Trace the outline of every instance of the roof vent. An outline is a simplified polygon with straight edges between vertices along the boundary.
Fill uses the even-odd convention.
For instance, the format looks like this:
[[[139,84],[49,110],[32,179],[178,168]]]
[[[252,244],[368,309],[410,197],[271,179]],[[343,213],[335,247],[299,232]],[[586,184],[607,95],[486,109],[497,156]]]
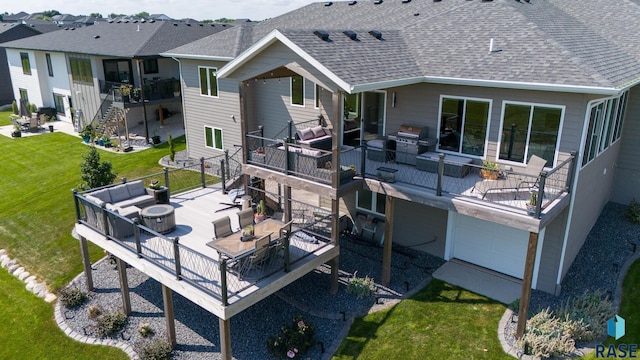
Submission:
[[[333,5],[333,2],[327,2],[323,5],[327,7]]]
[[[143,19],[139,22],[144,23],[147,21],[144,19]]]
[[[197,24],[201,27],[205,26],[201,23]]]
[[[413,15],[415,16],[419,16],[421,14],[419,13],[414,13]]]
[[[215,27],[216,25],[212,23],[213,24],[210,24],[211,27]]]
[[[375,0],[373,3],[376,5],[383,3],[383,0]]]
[[[138,23],[138,20],[134,20],[133,23]]]
[[[95,39],[99,39],[100,37],[100,35],[94,35],[93,39],[94,38]]]
[[[433,2],[441,2],[441,0],[433,0]]]
[[[172,25],[177,27],[179,25],[176,23],[172,23],[174,24]]]
[[[155,20],[151,19],[153,20],[148,21],[151,23],[155,23]]]
[[[117,23],[121,23],[123,21],[121,20],[117,20]]]
[[[129,23],[129,20],[125,20],[124,23]]]
[[[376,30],[373,30],[368,32],[369,34],[379,40],[382,40],[382,36],[381,32]]]
[[[67,31],[65,30],[69,30],[69,28],[67,26],[64,30]]]
[[[329,33],[323,30],[318,30],[314,31],[314,34],[324,41],[328,41],[329,39]]]
[[[191,24],[189,23],[187,23],[186,26],[191,26]]]
[[[353,6],[353,5],[357,4],[357,1],[352,1],[348,3],[349,6]]]
[[[352,40],[357,40],[357,33],[355,31],[349,30],[347,30],[342,33],[344,34]]]
[[[400,2],[407,4],[405,3],[409,3],[412,1],[410,0],[403,0]]]
[[[69,30],[73,30],[71,31],[75,30],[75,27],[73,27]]]

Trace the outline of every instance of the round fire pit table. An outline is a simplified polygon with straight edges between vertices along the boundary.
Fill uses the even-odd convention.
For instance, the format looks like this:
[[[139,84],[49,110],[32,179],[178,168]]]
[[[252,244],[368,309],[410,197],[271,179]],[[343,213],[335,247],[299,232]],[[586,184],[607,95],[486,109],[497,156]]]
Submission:
[[[157,204],[145,208],[141,210],[140,214],[143,224],[147,227],[159,233],[164,234],[173,231],[175,228],[175,215],[173,206],[165,204]]]

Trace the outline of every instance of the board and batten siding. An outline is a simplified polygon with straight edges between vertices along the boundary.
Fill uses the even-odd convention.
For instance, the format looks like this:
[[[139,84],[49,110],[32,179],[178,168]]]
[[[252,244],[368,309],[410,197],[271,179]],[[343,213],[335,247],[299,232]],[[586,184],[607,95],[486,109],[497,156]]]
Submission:
[[[221,68],[227,63],[224,62],[180,59],[182,71],[181,78],[182,93],[188,154],[193,158],[208,158],[222,154],[222,151],[205,147],[205,126],[223,129],[223,147],[232,153],[238,149],[233,145],[242,145],[240,121],[240,105],[238,93],[238,82],[230,79],[218,79],[218,97],[203,96],[200,92],[199,71],[198,66]]]
[[[626,115],[624,119],[620,148],[620,152],[617,159],[616,168],[614,178],[614,183],[611,200],[618,203],[627,204],[634,198],[640,201],[640,163],[638,155],[640,152],[640,126],[640,86],[636,86],[630,90],[627,105]]]
[[[84,124],[88,124],[92,121],[99,109],[101,102],[98,77],[100,73],[101,65],[99,65],[95,57],[85,54],[65,53],[67,66],[70,68],[70,58],[90,59],[92,74],[93,77],[92,82],[88,83],[73,81],[71,71],[68,71],[68,77],[71,88],[71,93],[74,109],[75,110],[81,109],[84,116]]]

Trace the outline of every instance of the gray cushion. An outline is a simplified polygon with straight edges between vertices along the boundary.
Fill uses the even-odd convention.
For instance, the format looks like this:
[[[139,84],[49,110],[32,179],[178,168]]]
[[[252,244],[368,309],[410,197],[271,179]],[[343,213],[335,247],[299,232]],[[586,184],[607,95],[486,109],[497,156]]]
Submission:
[[[124,185],[120,185],[113,187],[109,188],[109,193],[111,198],[111,202],[114,203],[120,202],[120,201],[128,199],[130,197],[129,193],[127,189],[127,184],[122,184]]]
[[[147,195],[147,192],[142,181],[138,180],[139,181],[134,181],[126,184],[129,195],[129,197],[134,197],[138,196]]]
[[[301,141],[302,140],[308,140],[314,138],[314,134],[310,127],[305,129],[301,130],[298,131],[298,135]]]
[[[312,133],[313,131],[314,138],[317,138],[322,137],[326,135],[325,130],[322,126],[319,126],[311,128]]]
[[[99,199],[103,201],[103,202],[110,203],[111,201],[110,192],[109,194],[109,189],[104,189],[100,190],[90,193],[90,195]]]
[[[105,202],[102,200],[94,196],[90,195],[86,195],[85,198],[90,201],[94,203],[99,206],[102,206]]]

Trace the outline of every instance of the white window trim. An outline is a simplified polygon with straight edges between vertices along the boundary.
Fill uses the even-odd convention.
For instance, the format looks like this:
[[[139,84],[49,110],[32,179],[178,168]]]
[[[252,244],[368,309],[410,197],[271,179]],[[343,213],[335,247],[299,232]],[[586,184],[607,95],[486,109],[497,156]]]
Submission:
[[[219,78],[217,78],[217,74],[218,68],[216,67],[202,66],[198,66],[198,85],[199,83],[198,89],[200,96],[212,98],[219,98]],[[201,84],[201,80],[200,78],[201,74],[200,70],[202,69],[206,69],[207,81],[207,89],[208,93],[206,94],[202,94],[202,89],[200,88]],[[209,74],[209,70],[211,70],[212,69],[215,71],[216,75],[216,94],[218,95],[211,95],[211,87]]]
[[[562,130],[564,122],[564,118],[566,113],[566,106],[563,105],[527,102],[504,100],[502,103],[499,128],[499,133],[501,134],[504,123],[504,117],[506,105],[516,105],[529,106],[531,107],[527,134],[527,143],[525,149],[524,159],[527,159],[529,150],[529,142],[531,131],[532,110],[535,106],[561,109],[561,115],[559,125],[558,133],[555,146],[553,164],[546,163],[545,168],[553,168],[558,160],[560,142],[562,137]],[[502,134],[498,139],[495,157],[495,162],[505,164],[520,166],[527,163],[526,161],[520,162],[509,160],[499,159],[502,140]]]
[[[290,89],[289,87],[290,92],[289,93],[290,105],[296,107],[303,107],[304,109],[306,102],[306,80],[303,76],[299,75],[296,75],[301,77],[303,86],[302,87],[302,104],[294,104],[293,101],[293,76],[290,77]]]
[[[491,121],[491,116],[493,105],[493,99],[470,97],[447,95],[440,95],[439,106],[438,110],[437,133],[438,138],[440,134],[441,119],[442,117],[442,107],[443,99],[446,98],[463,100],[468,101],[466,100],[489,102],[489,107],[487,115],[487,130],[485,135],[484,144],[484,150],[481,156],[463,153],[460,151],[455,152],[453,151],[441,149],[439,147],[439,141],[437,141],[436,147],[438,152],[471,158],[482,159],[484,160],[486,158],[488,149],[488,143]],[[466,114],[466,104],[465,109],[463,115],[463,128]],[[462,141],[460,145],[462,145]]]
[[[362,211],[383,217],[385,217],[385,213],[380,213],[373,210],[361,207],[360,208],[359,201],[359,191],[356,191],[356,209]],[[373,191],[369,190],[363,189],[363,191],[370,191],[372,195],[371,199],[372,208],[376,209],[378,207],[377,200],[377,193]]]
[[[580,168],[584,168],[597,158],[614,144],[622,138],[622,134],[624,123],[624,117],[628,110],[626,106],[628,106],[628,90],[618,96],[614,96],[595,100],[589,103],[586,109],[584,135],[583,133],[584,140],[582,147],[583,153],[581,154],[580,165],[585,156],[587,158],[587,162]],[[596,148],[596,152],[592,159],[588,159],[589,154],[584,152],[586,144],[589,139],[587,139],[591,117],[591,113],[593,108],[598,106],[603,103],[603,120],[598,131],[598,145]],[[605,128],[604,124],[606,121],[605,117],[608,110],[607,102],[617,98],[618,100],[615,110],[615,119],[609,119],[614,121],[614,127],[610,135],[611,136],[609,145],[600,151],[601,137]],[[616,121],[620,121],[621,123],[619,132],[620,136],[615,140],[615,129]],[[625,104],[625,111],[621,119],[617,119],[619,108]],[[626,95],[626,98],[622,98]],[[625,101],[623,105],[623,100]]]
[[[220,151],[224,151],[224,132],[222,128],[206,125],[204,125],[204,144],[205,148]],[[221,142],[221,146],[223,146],[219,149],[215,147],[216,140],[215,138],[215,134],[216,130],[220,130],[221,135],[222,137]],[[207,143],[207,128],[211,129],[212,137],[212,144],[215,146],[208,146]]]

